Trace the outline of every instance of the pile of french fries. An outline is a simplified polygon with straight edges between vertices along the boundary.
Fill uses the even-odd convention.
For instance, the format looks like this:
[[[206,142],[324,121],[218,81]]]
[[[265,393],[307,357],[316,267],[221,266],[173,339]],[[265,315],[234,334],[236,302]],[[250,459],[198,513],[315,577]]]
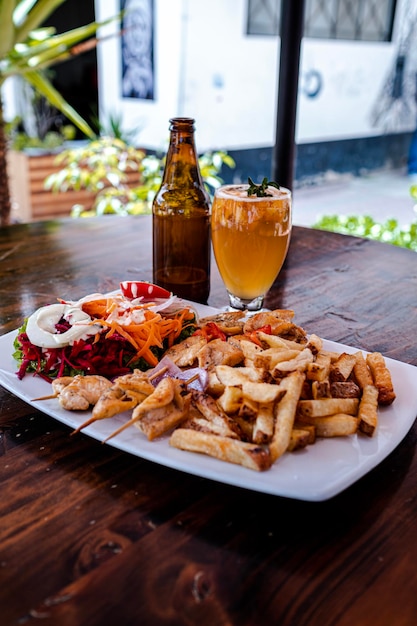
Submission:
[[[226,342],[243,353],[243,359],[236,364],[215,363],[208,369],[209,381],[207,393],[193,393],[188,418],[174,430],[170,437],[170,444],[181,449],[205,454],[255,470],[266,470],[284,454],[312,445],[319,438],[359,435],[373,436],[377,430],[379,405],[389,405],[396,399],[390,373],[382,355],[377,352],[365,354],[361,351],[339,354],[323,349],[323,340],[315,334],[308,336],[288,319],[294,314],[288,311],[273,311],[266,320],[282,319],[283,323],[270,325],[269,333],[257,328],[256,315],[242,329],[247,332],[228,335]],[[261,323],[265,323],[265,313],[259,318]]]
[[[395,398],[391,375],[384,358],[379,352],[365,354],[361,351],[340,354],[323,349],[323,340],[314,333],[308,336],[302,328],[293,323],[294,312],[286,310],[257,313],[245,320],[242,313],[227,313],[200,320],[199,331],[168,350],[165,356],[186,379],[168,373],[162,376],[159,368],[147,373],[137,370],[110,383],[99,376],[64,377],[53,382],[55,394],[63,408],[74,411],[93,405],[92,416],[77,428],[75,433],[97,420],[111,417],[131,409],[132,417],[111,434],[107,440],[134,424],[150,440],[169,434],[169,445],[185,450],[202,453],[258,471],[267,470],[284,454],[314,444],[317,439],[361,434],[372,437],[378,429],[378,406],[391,404]],[[191,389],[191,372],[196,366],[207,373],[207,382],[202,389]]]

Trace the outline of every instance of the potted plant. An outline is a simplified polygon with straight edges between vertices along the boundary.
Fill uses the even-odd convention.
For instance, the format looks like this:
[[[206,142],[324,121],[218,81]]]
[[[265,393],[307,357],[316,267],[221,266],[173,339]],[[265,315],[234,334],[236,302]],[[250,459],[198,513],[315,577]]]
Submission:
[[[96,31],[102,24],[95,22],[57,35],[54,28],[42,28],[42,25],[58,6],[69,0],[0,0],[0,225],[7,225],[10,221],[11,200],[7,163],[8,146],[6,135],[6,121],[3,114],[3,106],[1,96],[1,88],[8,77],[20,76],[31,85],[33,89],[64,115],[88,137],[93,138],[95,134],[88,124],[81,117],[65,100],[54,87],[46,74],[46,69],[70,58],[97,44]]]

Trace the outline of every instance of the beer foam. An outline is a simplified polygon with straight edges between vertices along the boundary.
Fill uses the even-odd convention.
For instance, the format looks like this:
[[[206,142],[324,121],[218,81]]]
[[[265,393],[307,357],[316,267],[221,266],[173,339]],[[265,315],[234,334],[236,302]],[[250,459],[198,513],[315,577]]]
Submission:
[[[269,197],[280,198],[286,198],[291,197],[291,192],[287,189],[283,187],[278,189],[272,186],[267,186],[267,192],[268,196],[259,197],[255,195],[248,196],[248,192],[249,184],[242,184],[238,185],[232,184],[223,186],[216,191],[216,193],[219,197],[226,198],[240,198],[244,200],[257,201],[263,201]]]

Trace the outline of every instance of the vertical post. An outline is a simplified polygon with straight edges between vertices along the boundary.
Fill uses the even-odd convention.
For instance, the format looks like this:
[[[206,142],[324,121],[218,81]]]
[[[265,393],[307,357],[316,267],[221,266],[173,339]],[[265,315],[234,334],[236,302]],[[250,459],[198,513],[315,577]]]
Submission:
[[[272,179],[284,186],[292,190],[294,173],[296,151],[295,146],[295,136],[300,55],[301,42],[303,34],[304,12],[305,0],[281,0],[280,43],[280,53],[277,106],[276,134],[272,162]]]

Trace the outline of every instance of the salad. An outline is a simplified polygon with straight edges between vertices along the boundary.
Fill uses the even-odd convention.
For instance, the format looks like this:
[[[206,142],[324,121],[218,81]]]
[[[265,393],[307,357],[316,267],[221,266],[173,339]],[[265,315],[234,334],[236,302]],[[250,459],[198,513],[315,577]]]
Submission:
[[[125,281],[120,284],[120,291],[107,295],[95,293],[76,301],[59,300],[55,303],[40,308],[27,318],[20,329],[14,342],[14,357],[19,364],[17,375],[21,380],[29,371],[51,382],[56,377],[94,374],[99,374],[110,379],[139,369],[145,371],[156,366],[167,349],[195,332],[197,327],[197,313],[179,298],[159,286],[139,281]]]

